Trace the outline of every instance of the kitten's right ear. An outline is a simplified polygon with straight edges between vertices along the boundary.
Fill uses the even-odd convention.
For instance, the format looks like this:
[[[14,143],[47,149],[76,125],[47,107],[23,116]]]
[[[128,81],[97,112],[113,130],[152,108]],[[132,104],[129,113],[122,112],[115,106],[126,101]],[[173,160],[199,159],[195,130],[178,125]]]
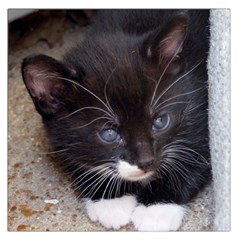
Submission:
[[[73,95],[74,89],[73,83],[68,81],[68,79],[71,79],[75,73],[62,63],[48,56],[44,55],[33,55],[24,59],[22,66],[22,76],[27,89],[33,101],[38,112],[44,117],[50,117],[57,113]]]
[[[189,21],[188,16],[183,14],[184,15],[179,15],[175,17],[166,24],[162,29],[158,29],[151,33],[147,38],[144,43],[144,54],[146,58],[155,62],[160,65],[161,64],[165,65],[172,61],[176,60],[181,55],[184,41],[186,37],[187,32],[188,22]]]

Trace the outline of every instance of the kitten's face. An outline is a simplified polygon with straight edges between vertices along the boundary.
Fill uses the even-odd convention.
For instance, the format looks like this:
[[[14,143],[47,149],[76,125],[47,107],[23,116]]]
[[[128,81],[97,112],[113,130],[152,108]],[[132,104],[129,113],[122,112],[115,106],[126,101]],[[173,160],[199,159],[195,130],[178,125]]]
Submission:
[[[178,132],[178,128],[181,123],[182,112],[186,106],[186,102],[184,96],[181,100],[181,104],[169,98],[175,95],[176,87],[168,88],[170,83],[172,83],[176,80],[176,76],[162,77],[161,81],[164,85],[160,87],[155,91],[158,81],[149,76],[147,72],[141,75],[129,70],[127,75],[116,67],[109,73],[109,77],[104,81],[98,77],[91,77],[91,84],[85,78],[85,85],[73,84],[80,92],[87,91],[87,96],[80,94],[78,99],[75,103],[71,105],[71,111],[67,109],[59,114],[57,119],[54,120],[54,126],[48,127],[50,132],[55,137],[56,133],[50,129],[58,129],[57,132],[62,132],[66,137],[66,145],[70,150],[73,159],[80,159],[79,166],[84,163],[86,169],[90,169],[101,166],[105,168],[104,172],[110,169],[121,178],[131,181],[140,181],[150,179],[155,175],[161,166],[164,156],[164,147],[172,141]],[[166,91],[159,101],[156,100]]]
[[[80,60],[77,54],[65,57],[68,64],[64,64],[52,58],[42,55],[30,57],[23,62],[22,71],[25,83],[38,111],[42,115],[50,138],[56,150],[64,161],[72,170],[83,169],[112,177],[118,177],[130,181],[148,181],[165,173],[169,173],[169,166],[173,164],[177,154],[180,154],[181,158],[189,160],[194,154],[185,147],[176,150],[176,146],[181,146],[180,139],[186,143],[190,141],[186,127],[192,131],[195,126],[190,126],[189,113],[202,102],[199,85],[192,83],[193,79],[197,79],[199,74],[195,73],[201,62],[195,63],[186,70],[182,53],[182,48],[186,33],[187,19],[180,17],[169,24],[169,28],[154,32],[145,38],[120,42],[114,41],[100,45],[99,49],[94,49],[94,45],[79,50]],[[182,168],[178,163],[178,169]]]

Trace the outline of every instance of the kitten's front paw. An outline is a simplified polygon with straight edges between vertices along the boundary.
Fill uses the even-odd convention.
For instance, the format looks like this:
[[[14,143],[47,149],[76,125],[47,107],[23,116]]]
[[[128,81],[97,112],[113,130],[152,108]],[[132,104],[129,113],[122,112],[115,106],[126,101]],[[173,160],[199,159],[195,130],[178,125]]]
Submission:
[[[140,231],[176,231],[180,226],[183,218],[186,211],[186,208],[176,204],[156,204],[154,205],[148,206],[140,205],[137,207],[132,215],[131,220],[133,223],[136,229]]]
[[[93,202],[95,201],[88,200],[86,203],[86,207],[87,213],[90,219],[95,222],[95,221],[99,221],[103,226],[109,229],[111,228],[116,230],[130,222],[132,212],[133,212],[137,204],[135,197],[131,196],[124,196],[120,198],[110,199],[104,199],[97,201]]]

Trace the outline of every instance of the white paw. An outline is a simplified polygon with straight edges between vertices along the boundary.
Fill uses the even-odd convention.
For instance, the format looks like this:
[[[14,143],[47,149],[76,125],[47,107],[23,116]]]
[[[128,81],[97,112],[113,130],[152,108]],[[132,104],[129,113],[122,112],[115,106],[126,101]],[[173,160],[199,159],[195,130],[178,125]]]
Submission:
[[[132,215],[131,220],[133,223],[136,229],[140,231],[176,231],[180,226],[186,210],[184,207],[176,204],[156,204],[145,207],[147,206],[141,205],[137,207]]]
[[[108,199],[104,199],[97,201],[93,202],[95,201],[88,200],[86,203],[86,207],[87,213],[90,219],[95,222],[95,221],[99,221],[103,226],[109,229],[111,228],[116,230],[130,222],[132,212],[133,212],[137,204],[135,197],[131,196],[124,196],[120,198]]]

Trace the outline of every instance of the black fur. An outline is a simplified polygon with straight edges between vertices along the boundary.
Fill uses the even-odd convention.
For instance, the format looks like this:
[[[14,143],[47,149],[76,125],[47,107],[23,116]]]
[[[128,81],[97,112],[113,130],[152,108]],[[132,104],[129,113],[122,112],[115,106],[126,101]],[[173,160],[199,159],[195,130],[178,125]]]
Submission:
[[[208,88],[206,64],[208,49],[209,32],[208,23],[209,11],[205,10],[101,10],[98,14],[91,25],[83,42],[65,54],[61,62],[44,55],[37,55],[26,58],[22,65],[22,72],[24,81],[38,111],[43,117],[43,122],[56,153],[56,157],[66,171],[73,175],[73,179],[81,196],[94,199],[118,197],[127,193],[136,195],[139,202],[147,204],[162,202],[174,202],[180,204],[186,203],[199,192],[211,175],[208,135]],[[119,158],[127,162],[135,165],[147,172],[151,170],[155,172],[154,176],[143,182],[131,182],[123,180],[119,187],[109,183],[111,176],[100,182],[99,176],[92,173],[85,177],[84,172],[96,166],[107,163],[113,163],[112,170],[116,171],[114,167]],[[110,144],[105,143],[98,138],[102,127],[116,129],[123,139]],[[169,126],[165,130],[158,131],[151,130],[155,118],[164,113],[168,113],[170,120]],[[150,108],[153,93],[160,76],[162,76],[154,100],[170,86],[174,81],[179,80],[169,88],[159,100],[158,104],[162,104],[163,109],[159,111]],[[113,110],[116,117],[106,125],[106,119],[92,120],[102,117],[106,113],[96,108],[106,110],[107,100]],[[175,147],[166,151],[166,148],[175,142]],[[80,108],[85,108],[80,111],[74,112]]]

